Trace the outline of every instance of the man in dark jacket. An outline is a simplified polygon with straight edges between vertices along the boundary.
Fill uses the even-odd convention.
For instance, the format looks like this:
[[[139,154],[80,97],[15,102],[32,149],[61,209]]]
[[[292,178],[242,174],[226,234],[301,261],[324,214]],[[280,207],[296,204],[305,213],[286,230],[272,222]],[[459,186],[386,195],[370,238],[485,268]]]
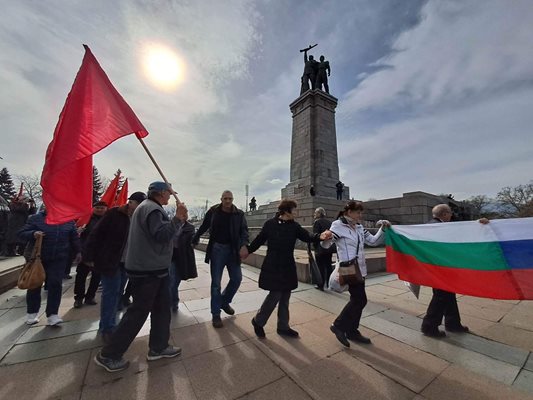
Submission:
[[[241,259],[246,258],[248,254],[246,246],[249,240],[247,223],[243,212],[233,205],[233,195],[231,191],[227,190],[222,193],[221,203],[212,207],[206,214],[202,224],[193,238],[193,245],[198,244],[200,236],[209,229],[210,235],[206,253],[205,262],[210,263],[211,275],[211,303],[212,323],[215,328],[222,328],[223,324],[220,315],[221,309],[230,316],[236,312],[230,305],[242,281]],[[221,292],[221,283],[224,267],[227,267],[230,279],[226,288]]]
[[[318,244],[315,244],[315,254],[316,262],[321,274],[323,285],[321,286],[317,285],[316,288],[323,291],[328,285],[329,279],[332,272],[332,255],[335,251],[336,247],[334,245],[327,249],[324,248]],[[323,207],[318,207],[314,213],[313,233],[320,234],[330,228],[332,223],[329,219],[326,218],[326,213]]]
[[[433,296],[429,305],[425,316],[423,320],[421,330],[424,335],[432,337],[441,338],[446,336],[445,332],[438,329],[444,316],[445,326],[446,331],[464,333],[469,331],[468,327],[462,325],[456,298],[456,294],[439,289],[433,287]],[[446,204],[439,204],[432,208],[433,218],[427,223],[443,223],[450,222],[453,215],[451,208]],[[480,222],[485,223],[481,219]]]
[[[139,204],[147,198],[143,192],[135,192],[128,198],[128,203],[122,206],[113,208],[107,211],[100,221],[89,234],[85,246],[84,259],[85,263],[101,276],[102,288],[99,331],[105,343],[107,343],[116,325],[117,306],[122,294],[127,278],[124,266],[124,253],[128,236],[131,216]]]
[[[123,359],[123,355],[136,337],[150,314],[151,323],[147,361],[176,357],[182,353],[180,348],[169,345],[171,317],[169,287],[169,270],[172,254],[172,240],[180,224],[187,219],[187,209],[183,203],[177,203],[175,216],[171,220],[162,206],[168,204],[170,197],[174,192],[169,184],[162,182],[152,182],[148,188],[147,199],[138,206],[131,218],[125,262],[126,271],[132,284],[133,296],[133,303],[127,310],[108,343],[94,358],[95,363],[110,372],[122,371],[128,367],[130,363]]]
[[[91,217],[87,225],[79,229],[82,249],[82,260],[78,265],[76,269],[76,276],[74,290],[75,298],[74,308],[81,308],[84,302],[87,305],[95,305],[97,304],[94,298],[100,282],[100,274],[92,269],[85,262],[85,247],[87,239],[94,228],[107,211],[107,202],[99,201],[94,204]],[[89,273],[91,273],[91,279],[87,292],[85,284]]]
[[[46,280],[45,284],[48,290],[46,310],[46,314],[48,318],[47,325],[54,326],[64,322],[58,315],[62,292],[62,282],[64,271],[64,266],[70,254],[75,254],[78,261],[81,257],[80,250],[80,241],[73,222],[56,225],[50,225],[45,222],[46,214],[44,210],[28,218],[28,221],[19,232],[19,238],[33,246],[38,235],[43,237],[41,255],[41,260],[46,273]],[[39,288],[28,290],[26,295],[27,309],[27,317],[26,324],[33,325],[39,321],[38,316],[41,303],[41,286]]]

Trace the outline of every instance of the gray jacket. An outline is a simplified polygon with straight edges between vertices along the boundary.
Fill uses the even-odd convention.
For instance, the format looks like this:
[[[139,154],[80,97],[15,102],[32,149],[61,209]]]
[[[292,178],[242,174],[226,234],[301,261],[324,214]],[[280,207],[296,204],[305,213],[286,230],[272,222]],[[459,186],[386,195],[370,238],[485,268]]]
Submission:
[[[172,240],[178,229],[181,224],[175,217],[171,221],[162,207],[162,206],[153,200],[147,199],[140,204],[132,215],[129,232],[125,263],[125,267],[129,275],[138,276],[155,275],[159,276],[166,275],[171,262],[173,250],[173,244]]]

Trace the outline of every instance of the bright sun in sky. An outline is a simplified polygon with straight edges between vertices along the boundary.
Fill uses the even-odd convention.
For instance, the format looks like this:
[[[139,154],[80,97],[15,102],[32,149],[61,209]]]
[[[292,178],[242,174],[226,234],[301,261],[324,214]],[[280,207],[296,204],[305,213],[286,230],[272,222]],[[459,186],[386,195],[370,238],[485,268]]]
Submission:
[[[170,48],[160,45],[150,44],[145,47],[143,54],[143,63],[145,72],[152,83],[161,89],[168,90],[173,90],[181,83],[184,77],[184,65],[176,54]]]

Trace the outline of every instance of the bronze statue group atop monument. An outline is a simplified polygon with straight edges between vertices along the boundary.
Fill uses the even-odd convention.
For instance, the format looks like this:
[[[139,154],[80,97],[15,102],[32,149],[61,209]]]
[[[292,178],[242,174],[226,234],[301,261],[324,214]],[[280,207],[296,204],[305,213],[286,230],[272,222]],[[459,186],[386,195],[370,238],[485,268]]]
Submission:
[[[308,90],[312,90],[316,89],[323,90],[329,94],[328,76],[330,76],[331,70],[329,63],[322,54],[320,57],[320,62],[317,62],[312,55],[307,56],[307,52],[311,49],[317,46],[317,44],[315,44],[299,51],[304,53],[304,72],[301,79],[301,88],[300,95],[301,95]],[[321,89],[323,85],[324,89]]]

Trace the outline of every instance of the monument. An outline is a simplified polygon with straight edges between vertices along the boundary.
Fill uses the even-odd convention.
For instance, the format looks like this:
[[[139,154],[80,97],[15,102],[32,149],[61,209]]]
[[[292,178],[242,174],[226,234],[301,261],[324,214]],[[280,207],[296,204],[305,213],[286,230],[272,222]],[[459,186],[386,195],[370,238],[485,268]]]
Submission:
[[[324,207],[330,218],[334,218],[339,211],[350,197],[349,188],[340,182],[338,160],[336,131],[335,124],[335,111],[338,101],[335,97],[328,93],[329,89],[327,77],[331,72],[330,64],[322,55],[318,63],[312,55],[308,55],[308,51],[317,46],[316,44],[300,50],[304,55],[304,70],[301,80],[300,96],[289,105],[292,116],[292,128],[290,174],[290,182],[281,191],[281,197],[295,200],[298,204],[298,222],[304,226],[310,226],[313,222],[313,212],[318,207]],[[261,226],[265,219],[272,217],[279,202],[273,202],[267,205],[263,205],[254,213],[247,215],[249,226]],[[339,196],[339,183],[343,185]]]

